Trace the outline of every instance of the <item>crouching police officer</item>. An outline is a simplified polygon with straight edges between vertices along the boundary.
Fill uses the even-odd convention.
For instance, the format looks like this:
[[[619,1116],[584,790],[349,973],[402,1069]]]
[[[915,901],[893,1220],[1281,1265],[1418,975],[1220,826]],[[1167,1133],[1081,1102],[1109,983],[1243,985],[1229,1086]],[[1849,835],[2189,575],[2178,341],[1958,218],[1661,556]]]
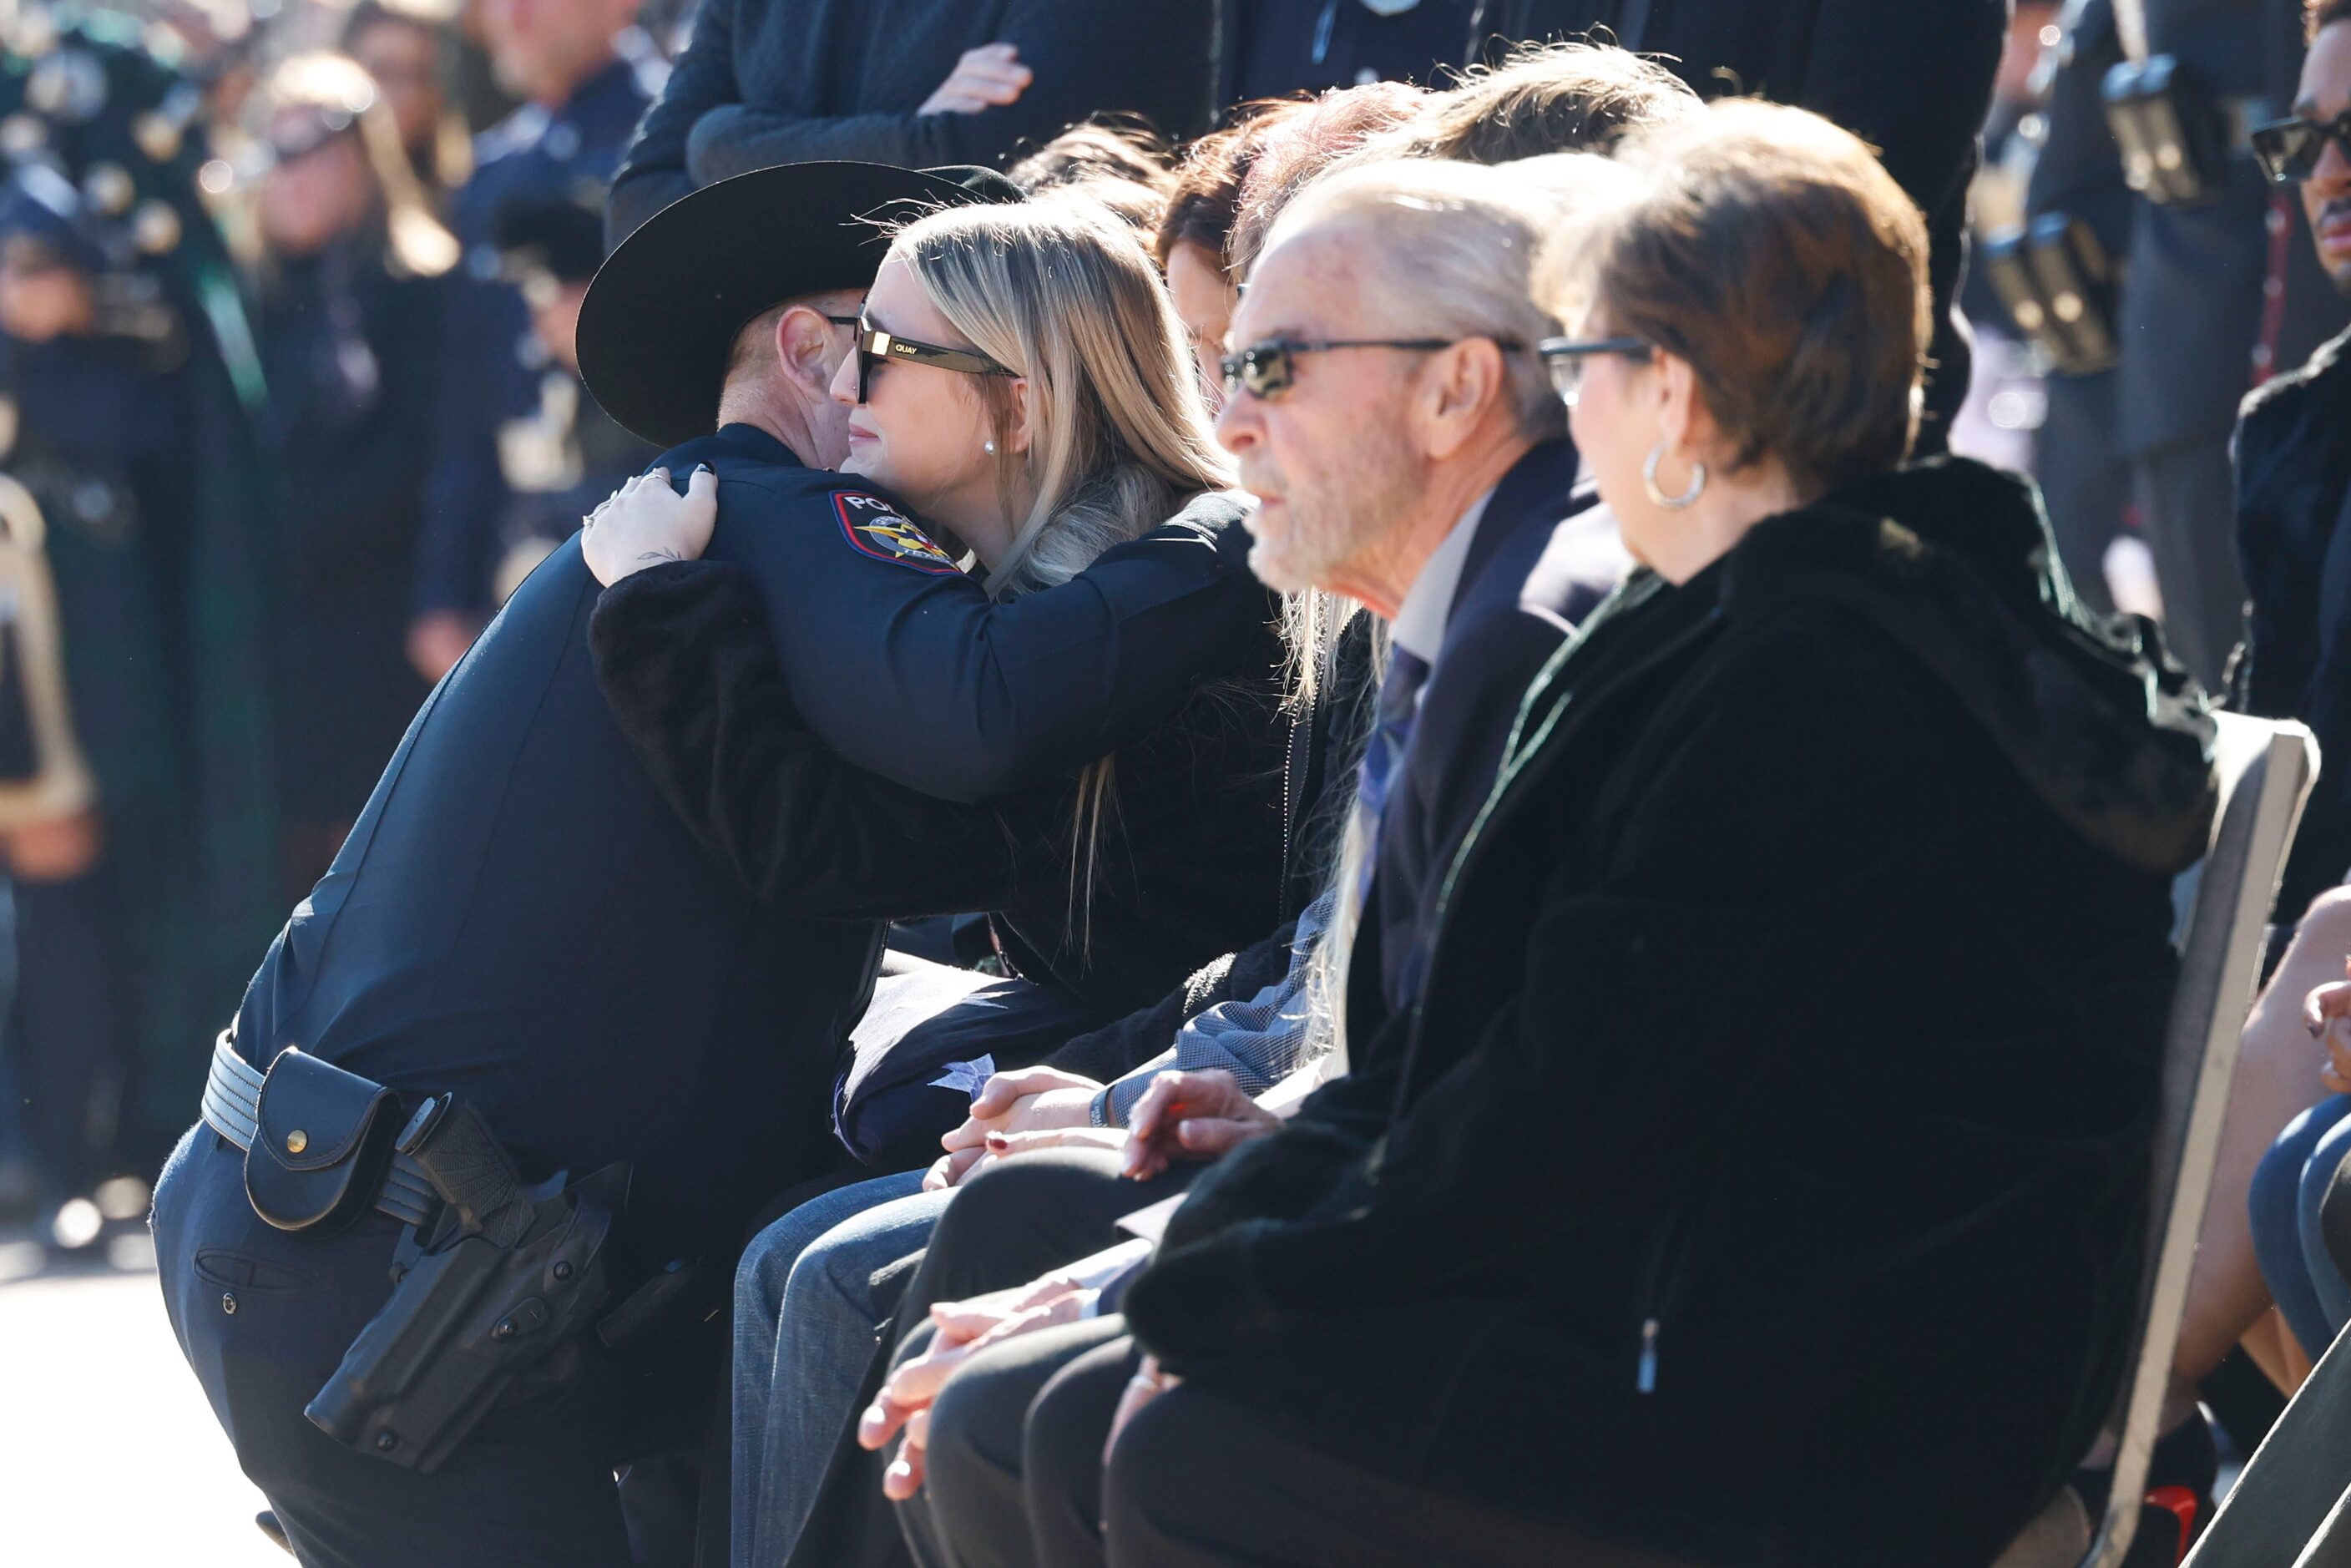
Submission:
[[[661,1394],[711,1385],[671,1354],[709,1313],[688,1282],[700,1271],[724,1282],[750,1218],[774,1195],[839,1161],[825,1119],[843,1043],[870,995],[883,933],[867,924],[790,921],[757,907],[661,802],[596,690],[585,633],[599,589],[569,539],[532,574],[425,704],[331,869],[272,946],[216,1051],[203,1112],[158,1186],[158,1264],[174,1330],[241,1458],[306,1564],[622,1564],[631,1562],[613,1467],[678,1437]],[[723,480],[715,559],[737,560],[778,605],[775,634],[830,639],[820,675],[836,691],[803,716],[820,736],[880,771],[987,795],[1059,777],[1171,710],[1196,664],[1155,658],[1123,675],[1122,644],[1220,638],[1263,608],[1241,538],[1128,558],[1110,575],[998,608],[931,548],[849,526],[845,497],[871,493],[821,469],[840,438],[823,388],[851,348],[849,328],[887,244],[872,218],[1015,192],[995,174],[819,163],[762,172],[697,193],[632,239],[583,307],[579,347],[588,378],[617,419]],[[1058,648],[1075,675],[1036,708],[989,703],[1024,643]],[[924,614],[883,614],[914,593]]]
[[[668,1298],[693,1271],[672,1261],[710,1259],[721,1281],[747,1223],[767,1199],[836,1158],[823,1122],[836,1042],[862,1010],[883,935],[878,925],[786,921],[757,910],[672,815],[628,750],[595,685],[585,632],[598,587],[569,541],[530,577],[421,710],[329,872],[270,946],[215,1054],[203,1113],[161,1179],[154,1213],[160,1272],[174,1329],[224,1427],[307,1564],[626,1564],[631,1559],[614,1466],[677,1439],[659,1394],[711,1381],[662,1364],[701,1308]],[[807,245],[807,271],[780,292],[863,287],[879,259],[872,231],[856,226],[836,246]],[[852,200],[794,215],[818,234],[891,198],[972,199],[953,182],[891,170]],[[803,471],[779,486],[778,504],[831,509],[831,476]]]

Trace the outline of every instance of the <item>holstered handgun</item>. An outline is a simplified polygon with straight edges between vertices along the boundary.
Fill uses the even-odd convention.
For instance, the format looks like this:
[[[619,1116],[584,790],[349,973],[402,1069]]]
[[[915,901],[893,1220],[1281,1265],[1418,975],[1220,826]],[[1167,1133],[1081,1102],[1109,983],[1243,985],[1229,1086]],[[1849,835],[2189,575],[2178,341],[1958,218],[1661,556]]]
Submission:
[[[433,1221],[407,1230],[395,1252],[392,1295],[350,1346],[340,1365],[304,1411],[307,1417],[340,1443],[429,1474],[444,1461],[521,1375],[586,1329],[614,1291],[605,1246],[627,1193],[629,1167],[615,1164],[574,1185],[562,1173],[528,1186],[472,1107],[444,1094],[427,1101],[400,1134],[397,1148],[419,1164],[443,1203]]]

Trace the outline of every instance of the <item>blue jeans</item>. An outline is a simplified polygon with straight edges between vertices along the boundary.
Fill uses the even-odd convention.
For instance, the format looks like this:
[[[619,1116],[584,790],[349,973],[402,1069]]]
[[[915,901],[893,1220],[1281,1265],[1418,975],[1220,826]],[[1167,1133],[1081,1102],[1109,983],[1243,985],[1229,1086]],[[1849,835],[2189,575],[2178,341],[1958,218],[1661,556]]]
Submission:
[[[2256,1168],[2249,1196],[2252,1235],[2260,1267],[2273,1296],[2305,1353],[2315,1361],[2351,1319],[2351,1289],[2325,1247],[2320,1222],[2320,1207],[2345,1156],[2351,1152],[2351,1096],[2336,1095],[2318,1103],[2291,1122]]]
[[[823,1195],[789,1212],[754,1239],[737,1268],[732,1380],[734,1466],[730,1557],[734,1568],[772,1568],[785,1559],[797,1538],[873,1355],[882,1312],[872,1291],[872,1274],[923,1249],[952,1191],[921,1192],[922,1172],[866,1180]]]

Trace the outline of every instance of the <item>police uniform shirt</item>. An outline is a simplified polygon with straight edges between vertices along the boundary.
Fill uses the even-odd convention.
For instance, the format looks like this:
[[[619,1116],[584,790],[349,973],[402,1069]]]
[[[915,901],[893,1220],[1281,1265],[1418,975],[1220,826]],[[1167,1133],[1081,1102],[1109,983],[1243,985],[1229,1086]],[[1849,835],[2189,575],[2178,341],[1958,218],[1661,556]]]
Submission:
[[[808,470],[774,436],[740,423],[665,455],[660,464],[681,486],[696,463],[709,463],[719,475],[719,523],[710,557],[741,562],[758,586],[794,704],[808,727],[852,764],[928,795],[961,802],[990,800],[1055,781],[1148,734],[1180,707],[1197,673],[1232,670],[1259,646],[1266,627],[1267,592],[1249,570],[1247,531],[1201,520],[1214,507],[1195,507],[1140,538],[1107,550],[1068,584],[998,603],[883,492],[857,478]]]
[[[638,1164],[631,1228],[653,1230],[668,1251],[728,1245],[754,1208],[825,1158],[836,1049],[864,1007],[881,931],[868,923],[789,920],[758,910],[662,802],[596,690],[586,628],[600,592],[573,538],[531,576],[420,712],[333,868],[271,947],[240,1013],[240,1050],[256,1062],[291,1043],[403,1090],[466,1093],[528,1166],[583,1172],[617,1158]],[[850,477],[806,468],[772,435],[737,424],[667,454],[663,464],[680,481],[699,463],[718,474],[721,517],[708,557],[742,567],[766,601],[769,629],[811,728],[854,761],[929,793],[982,799],[1063,776],[1165,720],[1190,689],[1186,672],[1222,668],[1265,634],[1265,592],[1246,569],[1247,533],[1176,521],[1106,554],[1072,584],[1000,606],[881,493]]]
[[[837,1045],[863,1007],[883,935],[874,924],[791,921],[764,913],[695,843],[634,760],[597,688],[585,632],[600,591],[573,539],[528,579],[419,712],[333,866],[275,941],[246,992],[238,1021],[239,1050],[258,1063],[291,1044],[411,1093],[455,1091],[476,1105],[529,1174],[585,1173],[619,1159],[636,1166],[625,1232],[650,1260],[732,1247],[758,1206],[833,1155],[825,1117]],[[816,507],[830,506],[831,479],[800,471],[768,481]]]

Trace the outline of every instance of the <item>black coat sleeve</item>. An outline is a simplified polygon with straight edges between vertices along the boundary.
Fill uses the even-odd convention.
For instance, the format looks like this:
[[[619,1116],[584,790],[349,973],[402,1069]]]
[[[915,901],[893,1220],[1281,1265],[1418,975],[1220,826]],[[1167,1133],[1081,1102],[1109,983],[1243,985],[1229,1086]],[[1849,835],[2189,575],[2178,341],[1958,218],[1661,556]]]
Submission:
[[[1876,146],[1887,171],[1925,212],[1931,214],[1962,193],[1975,169],[1977,142],[1986,117],[2008,26],[2008,0],[1823,0],[1815,14],[1800,104],[1855,132]]]
[[[701,0],[687,47],[678,57],[661,94],[643,119],[614,177],[607,204],[606,225],[608,250],[664,207],[697,187],[687,168],[687,139],[704,115],[740,101],[741,93],[734,68],[734,0]]]
[[[1836,1027],[1837,1009],[1865,991],[1850,974],[1872,931],[1897,926],[1921,858],[1938,852],[1932,825],[1946,815],[1932,731],[1879,659],[1854,639],[1792,635],[1724,652],[1729,672],[1702,699],[1677,705],[1662,764],[1613,831],[1604,872],[1556,868],[1531,909],[1458,911],[1487,938],[1522,944],[1521,981],[1479,1038],[1412,1092],[1376,1138],[1365,1139],[1362,1115],[1402,1082],[1401,1051],[1382,1051],[1366,1085],[1343,1080],[1306,1104],[1292,1127],[1238,1152],[1199,1181],[1124,1302],[1138,1337],[1176,1370],[1203,1369],[1331,1320],[1402,1301],[1490,1288],[1531,1243],[1584,1227],[1641,1221],[1669,1210],[1694,1176],[1683,1151],[1729,1133],[1803,1068],[1746,1048]],[[1425,1037],[1448,1027],[1431,1015]]]
[[[1100,110],[1137,111],[1176,136],[1205,124],[1212,65],[1208,8],[1191,0],[1160,0],[1140,5],[1071,4],[1070,0],[1011,0],[999,32],[1034,73],[1031,84],[1016,102],[973,114],[881,112],[811,117],[736,101],[697,119],[687,140],[687,167],[696,186],[759,168],[814,160],[862,160],[920,168],[946,164],[993,163],[1022,142],[1041,141]],[[920,84],[925,98],[939,83]]]
[[[1104,552],[1068,581],[1007,601],[991,600],[980,581],[953,570],[925,576],[839,546],[829,515],[811,529],[796,496],[771,508],[747,486],[721,485],[722,543],[752,573],[797,710],[809,726],[852,762],[927,795],[964,803],[995,800],[1057,782],[1141,739],[1181,709],[1202,677],[1231,670],[1262,648],[1278,603],[1250,572],[1239,504],[1223,495],[1201,497],[1167,523]]]
[[[729,564],[695,560],[647,569],[605,590],[590,620],[590,641],[600,685],[629,742],[669,804],[760,901],[787,914],[817,918],[885,919],[1001,907],[1068,872],[1067,848],[1058,841],[1054,807],[1040,793],[993,805],[957,805],[925,796],[847,763],[805,728],[793,706],[748,574]]]

